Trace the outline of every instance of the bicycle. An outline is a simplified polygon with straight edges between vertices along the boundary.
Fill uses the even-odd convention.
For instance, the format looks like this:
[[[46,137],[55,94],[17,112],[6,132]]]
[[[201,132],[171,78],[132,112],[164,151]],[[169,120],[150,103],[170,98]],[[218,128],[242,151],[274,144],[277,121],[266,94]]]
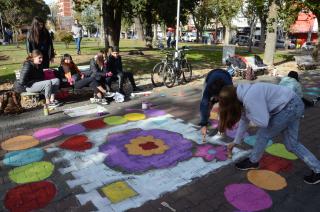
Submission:
[[[182,47],[181,49],[175,51],[175,52],[176,57],[174,59],[171,63],[167,63],[163,70],[164,70],[163,75],[163,83],[169,88],[173,87],[177,79],[178,83],[180,83],[183,81],[187,83],[191,81],[192,75],[192,68],[191,64],[187,61],[185,51],[190,50],[186,47]],[[182,75],[182,79],[181,78]]]
[[[151,80],[152,84],[156,87],[162,86],[163,84],[163,76],[166,71],[165,70],[166,66],[167,68],[167,64],[172,63],[173,57],[173,53],[169,51],[166,51],[166,57],[160,62],[155,65],[152,71],[151,76]]]

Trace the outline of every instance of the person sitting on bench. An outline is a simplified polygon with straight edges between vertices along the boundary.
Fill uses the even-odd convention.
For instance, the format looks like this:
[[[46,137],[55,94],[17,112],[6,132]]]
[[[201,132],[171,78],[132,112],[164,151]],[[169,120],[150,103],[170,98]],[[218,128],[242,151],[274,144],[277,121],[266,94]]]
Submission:
[[[105,78],[106,86],[109,91],[111,91],[111,83],[118,80],[119,85],[119,89],[118,92],[124,94],[123,87],[124,81],[127,77],[128,78],[133,88],[133,91],[140,91],[143,89],[138,88],[135,83],[134,78],[132,73],[130,72],[123,71],[122,65],[122,61],[121,57],[119,53],[119,48],[117,46],[111,47],[111,54],[108,56],[106,70],[109,76]]]
[[[55,93],[57,93],[59,89],[60,81],[58,78],[56,78],[49,80],[45,80],[44,75],[42,64],[43,60],[43,54],[38,50],[33,50],[30,56],[27,57],[20,72],[20,78],[15,84],[15,90],[20,93],[25,91],[30,92],[40,92],[44,91],[45,99],[46,103],[49,108],[54,108],[59,106],[60,104],[55,98]]]
[[[73,61],[71,55],[69,54],[64,54],[61,59],[60,65],[58,69],[58,78],[59,78],[61,82],[60,82],[62,86],[60,87],[67,87],[71,85],[72,87],[75,83],[75,82],[79,80],[84,78],[85,76],[84,74],[80,72],[80,71]]]

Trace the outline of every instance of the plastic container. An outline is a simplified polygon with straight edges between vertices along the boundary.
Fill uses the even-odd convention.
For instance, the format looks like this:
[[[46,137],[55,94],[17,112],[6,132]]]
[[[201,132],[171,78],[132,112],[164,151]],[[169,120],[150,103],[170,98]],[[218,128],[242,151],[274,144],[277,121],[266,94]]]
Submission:
[[[144,101],[142,103],[142,110],[144,110],[148,109],[148,103]]]

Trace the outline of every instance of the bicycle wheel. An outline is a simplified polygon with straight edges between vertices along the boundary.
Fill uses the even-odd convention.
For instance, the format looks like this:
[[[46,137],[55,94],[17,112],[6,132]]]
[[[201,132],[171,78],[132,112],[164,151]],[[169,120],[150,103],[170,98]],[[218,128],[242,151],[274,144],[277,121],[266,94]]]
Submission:
[[[156,87],[162,86],[163,84],[163,79],[164,65],[166,65],[162,62],[160,62],[155,65],[151,74],[151,80],[152,84]]]
[[[174,68],[171,64],[167,64],[169,65],[165,66],[164,71],[164,76],[163,81],[167,88],[169,88],[173,87],[176,79],[176,76]]]
[[[192,68],[191,64],[186,61],[185,60],[182,64],[182,68],[183,78],[185,82],[190,82],[192,78]]]

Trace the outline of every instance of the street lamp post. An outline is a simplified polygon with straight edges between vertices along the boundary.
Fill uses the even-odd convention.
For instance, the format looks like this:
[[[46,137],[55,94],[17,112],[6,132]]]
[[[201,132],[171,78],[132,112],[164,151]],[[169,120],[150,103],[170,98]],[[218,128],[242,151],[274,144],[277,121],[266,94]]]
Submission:
[[[177,16],[176,20],[177,18],[176,29],[176,39],[175,37],[176,45],[176,50],[178,50],[179,36],[179,25],[180,19],[179,21],[180,17],[180,0],[177,0]]]

